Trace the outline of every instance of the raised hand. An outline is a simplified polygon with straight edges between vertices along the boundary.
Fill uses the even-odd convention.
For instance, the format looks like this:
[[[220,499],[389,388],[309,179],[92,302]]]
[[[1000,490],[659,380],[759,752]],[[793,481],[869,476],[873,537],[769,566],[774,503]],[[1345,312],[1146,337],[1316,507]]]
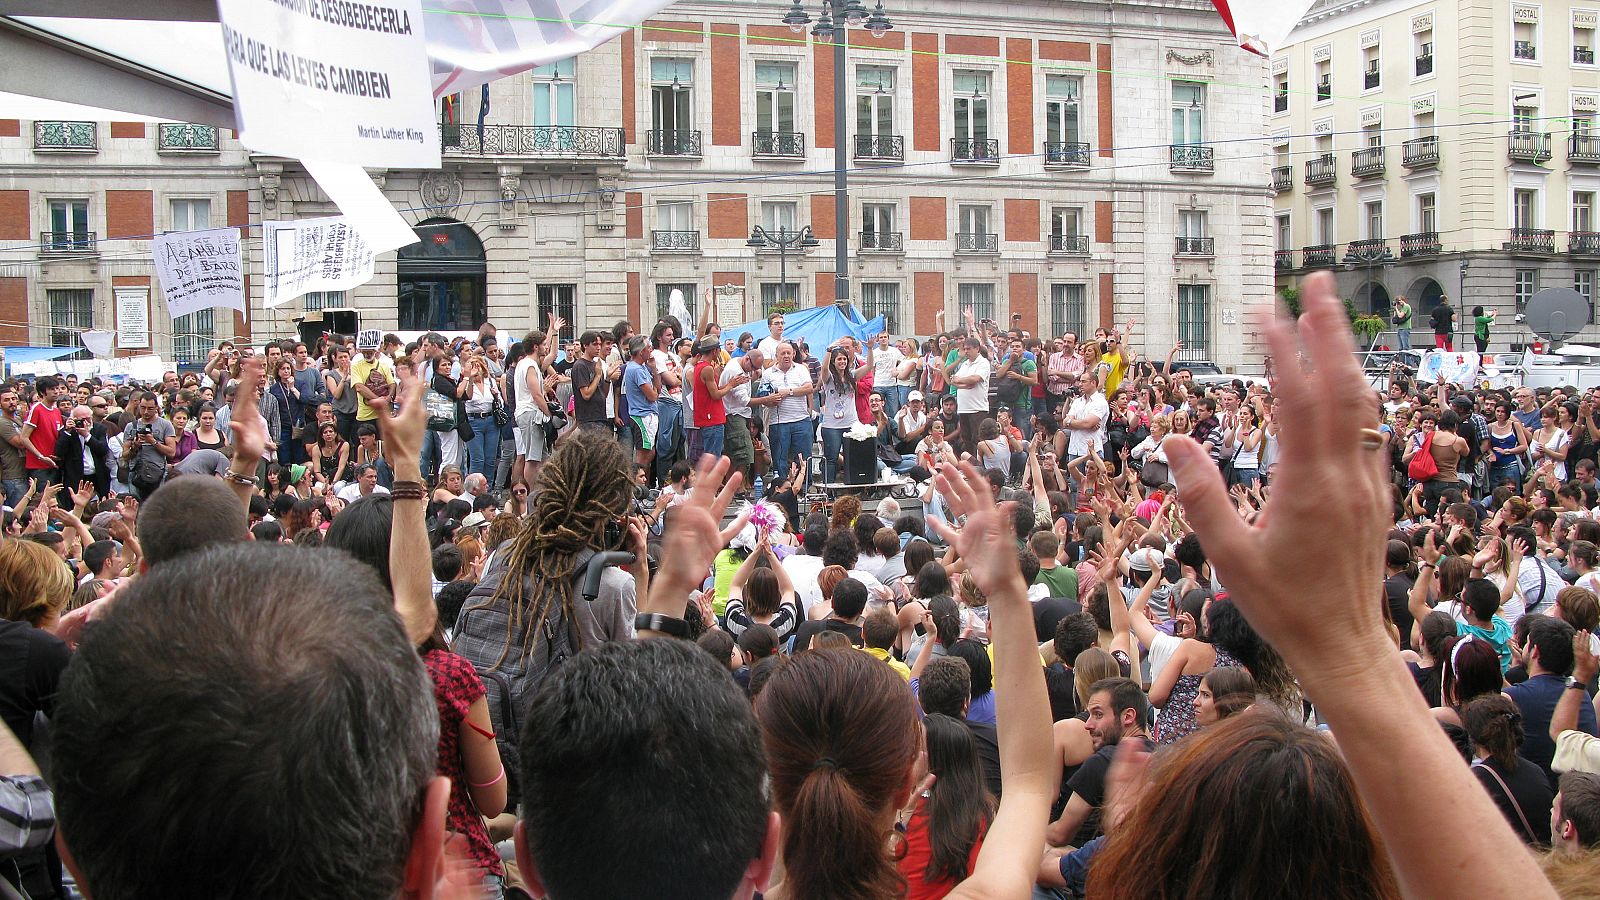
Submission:
[[[969,461],[958,468],[945,463],[936,477],[936,486],[954,518],[966,517],[959,529],[930,518],[939,535],[964,559],[980,590],[990,597],[1014,592],[1025,599],[1026,587],[1021,577],[1009,503],[996,505],[987,481]]]
[[[660,566],[647,597],[640,598],[638,611],[660,613],[677,619],[684,615],[690,592],[698,587],[709,571],[716,555],[726,544],[719,523],[743,480],[740,472],[729,474],[732,464],[727,458],[704,456],[699,463],[695,489],[690,492],[684,502],[674,507],[669,524],[665,531]],[[747,511],[736,518],[729,531],[736,535],[748,522],[751,514]]]
[[[249,471],[254,471],[256,463],[265,455],[269,441],[266,424],[259,412],[256,391],[265,378],[265,361],[262,357],[251,356],[240,359],[239,366],[238,387],[232,404],[229,426],[235,451],[234,460],[249,463]]]
[[[423,381],[410,375],[406,375],[401,378],[399,411],[386,415],[380,410],[377,420],[380,433],[385,443],[387,459],[397,467],[405,461],[419,462],[425,430],[426,410],[422,401],[425,385]]]

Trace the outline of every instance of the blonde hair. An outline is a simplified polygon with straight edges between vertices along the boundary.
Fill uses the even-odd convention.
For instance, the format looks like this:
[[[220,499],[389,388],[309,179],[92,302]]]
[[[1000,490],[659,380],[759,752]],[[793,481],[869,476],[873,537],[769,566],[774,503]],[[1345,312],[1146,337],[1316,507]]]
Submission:
[[[962,575],[960,584],[962,599],[968,607],[979,608],[987,605],[986,597],[977,584],[973,576],[969,571]]]
[[[71,598],[74,587],[72,574],[60,557],[48,547],[30,540],[6,540],[0,547],[0,618],[13,621],[24,621],[37,627],[61,612]]]

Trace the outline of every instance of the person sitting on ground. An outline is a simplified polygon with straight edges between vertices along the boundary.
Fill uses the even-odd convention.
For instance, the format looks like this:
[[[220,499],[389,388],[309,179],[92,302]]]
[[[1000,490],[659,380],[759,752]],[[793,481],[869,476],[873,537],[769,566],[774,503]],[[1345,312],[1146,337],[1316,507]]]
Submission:
[[[1544,771],[1518,753],[1524,739],[1522,718],[1514,702],[1501,695],[1485,695],[1467,704],[1462,713],[1463,726],[1471,740],[1476,761],[1472,765],[1472,771],[1486,793],[1500,809],[1505,820],[1525,843],[1538,846],[1549,845],[1554,792]]]

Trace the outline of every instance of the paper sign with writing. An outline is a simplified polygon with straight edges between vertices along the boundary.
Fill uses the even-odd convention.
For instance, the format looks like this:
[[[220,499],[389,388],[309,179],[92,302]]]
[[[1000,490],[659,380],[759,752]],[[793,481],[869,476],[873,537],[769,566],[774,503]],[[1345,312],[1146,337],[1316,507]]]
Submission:
[[[114,288],[114,295],[116,312],[117,346],[125,349],[150,347],[150,336],[148,306],[149,294],[148,287],[132,288]]]
[[[374,252],[358,231],[342,216],[292,221],[267,221],[262,223],[265,278],[264,305],[271,309],[311,291],[347,291],[371,279],[374,273]]]
[[[203,309],[224,308],[245,311],[244,274],[238,228],[221,228],[199,231],[161,234],[152,241],[152,253],[169,314],[174,319]]]

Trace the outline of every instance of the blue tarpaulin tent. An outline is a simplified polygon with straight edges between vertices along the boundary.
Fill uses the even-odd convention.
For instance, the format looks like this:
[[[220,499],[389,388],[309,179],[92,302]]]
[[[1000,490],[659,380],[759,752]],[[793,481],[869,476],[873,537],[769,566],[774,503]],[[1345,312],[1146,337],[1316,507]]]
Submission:
[[[11,364],[28,363],[44,360],[58,359],[75,354],[83,350],[82,346],[64,347],[13,346],[4,348],[4,363]]]
[[[844,336],[851,335],[864,342],[885,329],[885,320],[882,315],[867,321],[851,306],[848,315],[834,305],[796,311],[784,315],[784,338],[804,340],[814,353],[818,353]],[[730,326],[723,325],[722,335],[724,339],[736,339],[742,334],[748,332],[758,341],[771,335],[765,320]]]

